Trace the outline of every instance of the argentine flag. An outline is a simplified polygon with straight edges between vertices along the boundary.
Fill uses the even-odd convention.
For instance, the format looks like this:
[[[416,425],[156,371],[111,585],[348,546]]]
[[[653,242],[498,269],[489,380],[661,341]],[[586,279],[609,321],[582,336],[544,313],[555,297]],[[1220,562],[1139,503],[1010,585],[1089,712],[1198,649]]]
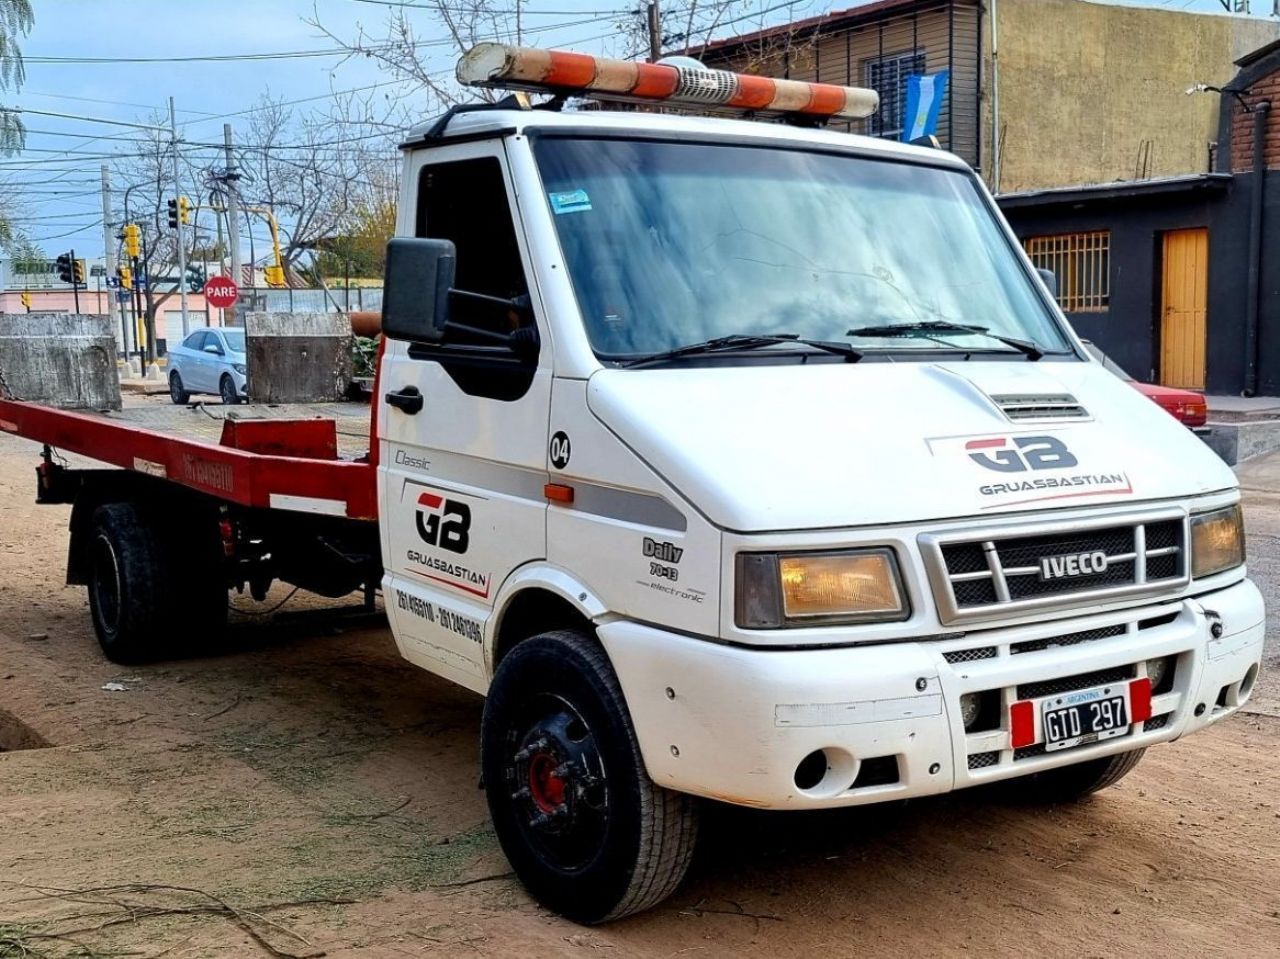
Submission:
[[[906,109],[901,140],[905,143],[936,132],[940,113],[946,92],[949,78],[949,69],[934,74],[924,75],[913,75],[907,78]]]

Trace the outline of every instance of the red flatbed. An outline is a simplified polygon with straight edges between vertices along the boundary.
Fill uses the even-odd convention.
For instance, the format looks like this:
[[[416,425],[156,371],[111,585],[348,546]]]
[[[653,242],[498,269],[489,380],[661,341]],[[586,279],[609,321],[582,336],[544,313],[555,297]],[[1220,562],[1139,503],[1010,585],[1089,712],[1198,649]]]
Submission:
[[[0,430],[104,463],[158,477],[243,506],[290,510],[366,520],[376,520],[376,448],[370,442],[370,405],[362,403],[272,406],[263,405],[138,407],[115,412],[83,412],[62,410],[22,401],[0,400]]]

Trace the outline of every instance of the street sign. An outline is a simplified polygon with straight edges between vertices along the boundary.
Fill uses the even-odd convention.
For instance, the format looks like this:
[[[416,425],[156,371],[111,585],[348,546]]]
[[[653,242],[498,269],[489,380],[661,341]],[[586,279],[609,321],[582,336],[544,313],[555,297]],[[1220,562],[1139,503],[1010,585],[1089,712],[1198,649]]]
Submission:
[[[214,308],[223,309],[233,307],[238,297],[239,291],[234,281],[226,277],[216,276],[208,279],[204,286],[204,294],[209,305]]]
[[[119,287],[119,278],[115,276],[108,276],[106,279],[106,284],[109,289],[115,289]]]
[[[131,294],[129,290],[119,289],[116,292],[117,301],[121,303],[128,303],[131,298]]]

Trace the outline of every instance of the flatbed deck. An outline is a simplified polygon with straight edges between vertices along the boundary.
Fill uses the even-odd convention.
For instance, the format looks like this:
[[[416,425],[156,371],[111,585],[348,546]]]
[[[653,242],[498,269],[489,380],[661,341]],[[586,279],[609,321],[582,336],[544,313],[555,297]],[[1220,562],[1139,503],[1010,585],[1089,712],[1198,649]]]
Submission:
[[[183,406],[165,405],[151,405],[128,407],[120,411],[106,411],[89,414],[115,422],[132,425],[148,430],[199,442],[220,444],[225,421],[270,420],[274,421],[323,419],[334,421],[339,458],[355,460],[366,455],[369,449],[370,409],[368,403],[348,402],[323,404],[244,404],[232,406],[198,403]]]
[[[355,402],[311,405],[238,405],[142,406],[115,412],[86,412],[61,410],[26,402],[0,400],[0,430],[101,462],[173,482],[243,506],[280,509],[370,520],[376,519],[376,451],[370,454],[370,405]]]

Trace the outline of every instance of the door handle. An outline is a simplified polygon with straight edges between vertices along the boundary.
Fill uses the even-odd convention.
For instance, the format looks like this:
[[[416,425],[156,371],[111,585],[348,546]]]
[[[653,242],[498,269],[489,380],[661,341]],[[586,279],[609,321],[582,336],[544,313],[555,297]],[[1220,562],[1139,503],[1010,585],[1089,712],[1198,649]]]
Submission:
[[[398,391],[387,393],[385,397],[387,403],[410,415],[415,415],[423,409],[424,399],[419,389],[414,386],[407,386]]]

